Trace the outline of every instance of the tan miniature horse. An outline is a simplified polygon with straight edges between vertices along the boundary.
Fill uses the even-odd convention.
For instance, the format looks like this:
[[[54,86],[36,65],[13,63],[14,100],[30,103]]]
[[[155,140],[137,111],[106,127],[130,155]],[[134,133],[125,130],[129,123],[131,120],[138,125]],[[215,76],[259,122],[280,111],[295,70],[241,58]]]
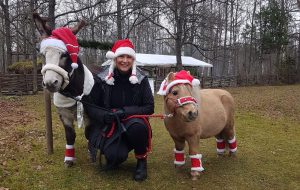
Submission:
[[[193,180],[197,179],[200,174],[204,169],[202,166],[201,159],[202,156],[199,152],[200,149],[199,144],[200,139],[204,139],[215,136],[217,143],[217,153],[220,155],[224,154],[227,142],[229,149],[230,156],[236,153],[237,147],[235,138],[234,115],[234,100],[230,93],[224,90],[218,89],[208,89],[200,90],[199,86],[194,88],[190,83],[179,83],[172,86],[168,91],[164,97],[164,109],[166,114],[172,114],[172,117],[166,117],[164,121],[166,127],[171,136],[175,144],[174,154],[175,152],[175,159],[174,163],[176,167],[182,166],[185,162],[185,157],[184,153],[185,141],[187,141],[189,148],[189,155],[191,159],[191,174]],[[175,73],[170,72],[166,78],[167,84],[174,83],[175,77]]]

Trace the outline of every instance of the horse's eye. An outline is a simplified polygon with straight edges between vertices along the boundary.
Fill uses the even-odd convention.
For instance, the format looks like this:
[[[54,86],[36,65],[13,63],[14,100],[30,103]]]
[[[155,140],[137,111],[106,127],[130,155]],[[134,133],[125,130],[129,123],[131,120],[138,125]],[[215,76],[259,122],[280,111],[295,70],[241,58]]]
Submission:
[[[170,92],[175,96],[179,94],[177,93],[179,92],[175,91]]]

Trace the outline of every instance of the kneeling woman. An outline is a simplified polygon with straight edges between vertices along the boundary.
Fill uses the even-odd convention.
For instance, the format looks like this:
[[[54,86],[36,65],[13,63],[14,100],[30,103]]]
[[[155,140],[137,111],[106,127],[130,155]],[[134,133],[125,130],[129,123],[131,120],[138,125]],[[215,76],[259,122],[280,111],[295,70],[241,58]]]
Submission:
[[[135,53],[133,44],[127,39],[116,41],[111,51],[106,54],[106,58],[113,59],[111,66],[105,68],[97,75],[99,79],[98,86],[98,94],[94,103],[99,106],[108,109],[112,111],[103,111],[90,106],[85,106],[88,115],[100,125],[94,126],[90,126],[89,130],[87,134],[90,144],[96,148],[101,150],[106,159],[106,168],[115,168],[127,159],[130,150],[134,150],[137,163],[133,178],[137,181],[144,181],[147,177],[147,160],[148,147],[151,139],[151,128],[147,119],[131,117],[130,116],[135,115],[154,114],[154,101],[151,89],[147,77],[140,69],[136,67],[135,60]],[[95,158],[96,154],[92,152],[92,157]]]

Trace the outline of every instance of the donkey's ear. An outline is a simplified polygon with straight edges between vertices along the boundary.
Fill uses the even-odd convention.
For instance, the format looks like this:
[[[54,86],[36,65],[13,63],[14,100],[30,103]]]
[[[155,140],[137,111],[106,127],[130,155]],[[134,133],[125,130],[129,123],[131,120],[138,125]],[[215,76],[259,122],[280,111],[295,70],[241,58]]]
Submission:
[[[174,80],[175,78],[175,73],[171,72],[170,72],[167,77],[167,81],[170,82]]]
[[[46,24],[47,20],[48,19],[40,17],[38,13],[33,13],[33,18],[35,22],[36,28],[37,28],[39,32],[43,39],[44,38],[45,38],[51,35],[52,30],[51,27]]]
[[[83,20],[81,20],[77,25],[71,28],[70,28],[74,35],[76,35],[80,30],[82,28],[87,25],[87,22]]]

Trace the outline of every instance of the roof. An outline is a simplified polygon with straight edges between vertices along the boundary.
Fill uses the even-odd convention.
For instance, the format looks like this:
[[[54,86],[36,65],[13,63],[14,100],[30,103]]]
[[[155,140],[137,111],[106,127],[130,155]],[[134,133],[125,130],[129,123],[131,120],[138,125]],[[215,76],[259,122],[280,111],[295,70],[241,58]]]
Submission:
[[[174,55],[168,55],[148,54],[144,54],[136,53],[136,60],[135,60],[138,66],[154,66],[167,67],[176,66],[177,61],[176,60],[176,56]],[[199,60],[189,56],[181,56],[182,60],[183,66],[191,66],[208,67],[212,67],[214,66],[210,64]],[[102,65],[102,66],[109,65],[111,64],[112,60],[106,60]]]

